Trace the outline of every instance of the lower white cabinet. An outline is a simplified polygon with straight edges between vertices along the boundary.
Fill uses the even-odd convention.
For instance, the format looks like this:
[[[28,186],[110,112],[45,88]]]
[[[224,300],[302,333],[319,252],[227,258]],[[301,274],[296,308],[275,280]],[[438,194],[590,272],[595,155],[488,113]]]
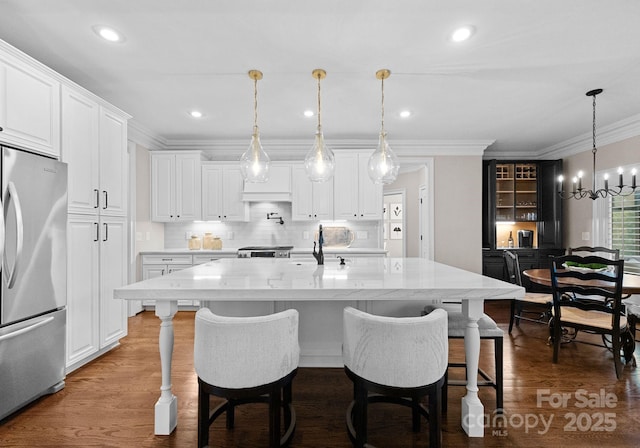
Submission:
[[[126,261],[127,257],[126,217],[98,217],[94,215],[69,215],[68,220],[67,309],[67,336],[66,359],[67,372],[74,370],[112,348],[127,334],[127,307],[125,301],[113,299],[113,290],[127,283]]]
[[[192,255],[142,255],[142,279],[145,280],[167,275],[173,272],[188,268],[192,266]],[[181,306],[193,306],[193,301],[189,300],[180,300],[178,304]],[[152,301],[143,301],[143,306],[155,306],[155,301],[151,300]]]

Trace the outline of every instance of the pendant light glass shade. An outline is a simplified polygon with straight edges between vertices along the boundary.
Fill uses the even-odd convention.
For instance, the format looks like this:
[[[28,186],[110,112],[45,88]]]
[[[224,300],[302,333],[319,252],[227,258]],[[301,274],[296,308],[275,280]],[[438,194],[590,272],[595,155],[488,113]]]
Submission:
[[[387,141],[387,134],[384,128],[384,80],[390,76],[391,72],[386,69],[382,69],[376,72],[376,77],[381,80],[381,86],[382,90],[381,99],[381,128],[379,136],[379,140],[377,148],[370,157],[368,163],[368,174],[372,181],[377,184],[388,184],[392,183],[396,180],[399,169],[399,162],[397,157],[390,147]]]
[[[399,163],[397,157],[388,144],[385,131],[381,131],[379,135],[379,140],[377,148],[370,157],[368,163],[368,173],[373,182],[377,184],[388,184],[392,183],[396,180],[399,168]]]
[[[269,177],[270,158],[263,149],[260,141],[259,130],[257,126],[254,126],[253,133],[249,147],[242,155],[240,161],[240,166],[243,177],[248,182],[258,183],[267,181]]]
[[[335,160],[333,151],[326,146],[322,132],[321,127],[318,126],[315,137],[314,144],[307,154],[305,160],[305,168],[309,179],[313,182],[324,182],[332,178],[335,166]]]
[[[313,182],[324,182],[329,180],[333,177],[335,165],[335,159],[333,151],[326,146],[321,127],[321,114],[320,91],[320,80],[326,77],[326,72],[321,69],[317,69],[312,72],[313,77],[318,79],[318,123],[313,146],[308,152],[305,158],[305,163],[304,163],[308,178]]]
[[[269,178],[270,158],[262,147],[260,140],[259,129],[257,125],[257,81],[263,78],[262,72],[255,70],[250,70],[248,73],[249,77],[254,80],[254,124],[251,142],[248,149],[242,155],[240,159],[240,166],[242,175],[247,182],[257,183],[266,182]]]

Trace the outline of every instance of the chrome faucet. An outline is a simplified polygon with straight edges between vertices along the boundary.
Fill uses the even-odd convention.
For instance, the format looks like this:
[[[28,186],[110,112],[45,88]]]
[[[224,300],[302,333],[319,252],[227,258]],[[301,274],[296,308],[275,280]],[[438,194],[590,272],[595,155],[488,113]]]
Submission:
[[[316,242],[314,241],[313,255],[314,257],[317,261],[318,265],[323,265],[324,263],[324,256],[322,248],[323,246],[323,233],[322,226],[320,223],[319,227],[318,240],[318,244],[319,248],[317,253],[316,250]]]

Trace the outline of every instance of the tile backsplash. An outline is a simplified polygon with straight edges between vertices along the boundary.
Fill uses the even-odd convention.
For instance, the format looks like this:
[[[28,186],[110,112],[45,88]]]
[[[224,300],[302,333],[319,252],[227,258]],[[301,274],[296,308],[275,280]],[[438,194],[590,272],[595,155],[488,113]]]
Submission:
[[[187,248],[187,241],[185,235],[195,234],[201,236],[206,232],[210,232],[215,236],[219,236],[223,243],[223,248],[238,248],[244,246],[279,245],[290,245],[296,247],[313,247],[313,241],[319,222],[291,221],[291,203],[283,202],[270,203],[266,202],[256,202],[250,204],[250,222],[196,222],[166,223],[164,231],[165,239],[164,243],[165,249],[178,249]],[[347,227],[354,233],[355,237],[350,247],[359,248],[377,248],[382,247],[382,240],[380,222],[376,221],[340,221],[326,222],[322,221],[322,225]],[[281,225],[277,219],[267,219],[268,213],[274,213],[282,218],[285,223]]]

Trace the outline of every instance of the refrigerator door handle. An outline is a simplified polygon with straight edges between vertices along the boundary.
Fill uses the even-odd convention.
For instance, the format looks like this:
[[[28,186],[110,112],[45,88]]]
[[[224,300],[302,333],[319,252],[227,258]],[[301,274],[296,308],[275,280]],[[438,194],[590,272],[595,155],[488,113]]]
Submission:
[[[16,250],[15,261],[10,273],[8,274],[7,266],[4,266],[4,262],[6,261],[6,252],[3,258],[3,272],[8,289],[13,288],[16,280],[22,254],[24,237],[23,232],[24,231],[22,210],[14,182],[9,182],[8,187],[7,204],[12,198],[14,204],[16,215]]]
[[[0,336],[0,342],[8,340],[28,332],[32,331],[49,323],[55,319],[53,316],[50,316],[41,320],[29,326],[13,332]]]
[[[4,208],[2,203],[2,199],[0,197],[0,270],[1,272],[4,258],[5,242],[5,223]]]

